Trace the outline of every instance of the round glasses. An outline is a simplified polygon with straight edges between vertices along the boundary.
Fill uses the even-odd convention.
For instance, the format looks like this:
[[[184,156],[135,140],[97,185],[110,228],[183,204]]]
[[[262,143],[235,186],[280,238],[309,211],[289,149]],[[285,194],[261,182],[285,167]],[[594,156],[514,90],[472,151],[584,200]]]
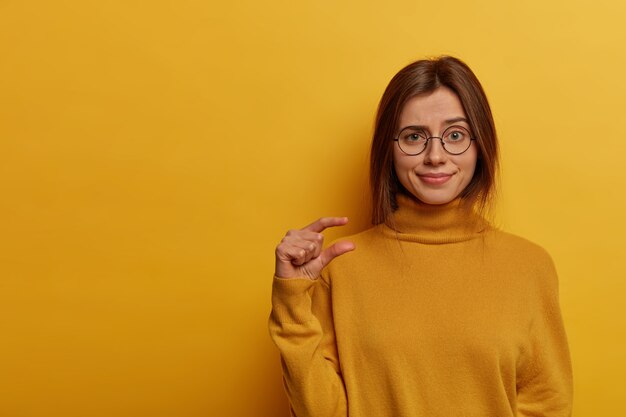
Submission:
[[[440,139],[444,150],[448,153],[454,155],[460,155],[469,149],[472,140],[476,140],[471,135],[468,129],[461,126],[454,125],[445,129],[441,136],[428,136],[424,129],[414,126],[409,126],[401,130],[397,138],[394,139],[403,153],[413,156],[421,154],[426,148],[430,139]]]

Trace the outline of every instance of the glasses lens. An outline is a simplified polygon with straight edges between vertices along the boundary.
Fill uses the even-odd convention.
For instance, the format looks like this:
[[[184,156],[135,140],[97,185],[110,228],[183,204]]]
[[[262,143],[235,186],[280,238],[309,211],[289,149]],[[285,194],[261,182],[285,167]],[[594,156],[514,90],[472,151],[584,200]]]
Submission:
[[[469,148],[471,141],[471,135],[469,131],[465,128],[461,126],[451,126],[445,130],[442,136],[444,148],[446,151],[452,154],[460,154],[464,152]]]
[[[426,133],[422,130],[418,129],[414,127],[407,127],[401,131],[398,137],[398,143],[402,151],[407,154],[411,155],[415,155],[420,153],[424,150],[427,143],[427,137]]]

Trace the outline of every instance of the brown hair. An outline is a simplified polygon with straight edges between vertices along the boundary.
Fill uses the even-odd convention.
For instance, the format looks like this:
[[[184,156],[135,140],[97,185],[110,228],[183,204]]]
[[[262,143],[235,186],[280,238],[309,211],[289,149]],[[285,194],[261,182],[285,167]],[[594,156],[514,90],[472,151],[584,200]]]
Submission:
[[[376,118],[370,156],[370,185],[372,196],[372,224],[382,223],[397,207],[396,196],[398,192],[408,193],[400,183],[395,172],[393,156],[394,137],[398,128],[399,117],[406,102],[413,97],[433,91],[443,85],[457,94],[465,112],[478,149],[478,160],[472,180],[461,194],[461,198],[477,207],[482,212],[489,206],[495,193],[495,183],[498,164],[498,146],[494,121],[488,101],[481,84],[469,67],[459,59],[448,56],[442,56],[437,58],[420,60],[410,64],[401,70],[392,78],[381,99]]]

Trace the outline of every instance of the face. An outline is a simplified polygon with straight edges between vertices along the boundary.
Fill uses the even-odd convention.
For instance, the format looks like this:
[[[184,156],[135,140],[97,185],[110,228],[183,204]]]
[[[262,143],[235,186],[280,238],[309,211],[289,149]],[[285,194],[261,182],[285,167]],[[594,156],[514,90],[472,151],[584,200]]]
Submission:
[[[440,140],[436,139],[431,139],[422,153],[413,156],[407,155],[400,150],[398,142],[394,142],[394,164],[397,177],[406,190],[423,203],[435,205],[440,205],[448,203],[456,199],[469,184],[475,171],[478,153],[475,141],[471,141],[469,149],[460,155],[451,155],[445,151]],[[453,125],[460,126],[470,129],[463,107],[457,95],[447,87],[440,87],[432,92],[411,98],[405,105],[400,116],[398,131],[408,126],[419,126],[425,131],[427,135],[440,137],[446,128]]]

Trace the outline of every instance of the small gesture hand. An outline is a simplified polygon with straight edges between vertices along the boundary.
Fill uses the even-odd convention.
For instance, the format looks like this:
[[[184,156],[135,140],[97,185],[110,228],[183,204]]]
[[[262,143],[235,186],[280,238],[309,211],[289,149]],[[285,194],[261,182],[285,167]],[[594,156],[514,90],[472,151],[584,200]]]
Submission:
[[[290,230],[276,248],[276,264],[275,275],[280,278],[298,278],[307,277],[312,280],[318,278],[323,268],[327,266],[333,259],[345,253],[355,249],[355,245],[348,241],[340,241],[323,250],[323,237],[321,233],[325,228],[345,225],[349,220],[345,217],[324,217],[299,230]]]

